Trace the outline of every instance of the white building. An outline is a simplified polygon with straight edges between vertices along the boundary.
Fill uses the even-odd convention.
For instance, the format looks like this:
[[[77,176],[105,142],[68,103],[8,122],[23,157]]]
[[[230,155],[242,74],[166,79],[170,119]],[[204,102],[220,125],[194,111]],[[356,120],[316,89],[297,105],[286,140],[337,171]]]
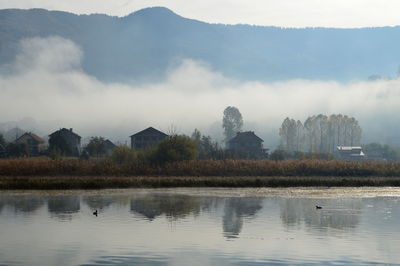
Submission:
[[[361,146],[337,146],[337,152],[339,156],[339,159],[346,160],[352,160],[359,161],[365,159],[365,155],[363,151]]]

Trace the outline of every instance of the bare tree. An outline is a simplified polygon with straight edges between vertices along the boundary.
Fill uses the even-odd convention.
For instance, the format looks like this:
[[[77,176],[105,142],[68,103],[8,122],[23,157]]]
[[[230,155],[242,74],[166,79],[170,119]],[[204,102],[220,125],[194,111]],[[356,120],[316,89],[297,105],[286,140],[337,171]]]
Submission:
[[[292,151],[296,150],[297,145],[296,140],[297,142],[297,125],[296,121],[287,117],[283,122],[279,131],[279,134],[281,138],[281,143],[284,149],[284,150],[292,152]]]
[[[308,117],[304,123],[288,118],[284,120],[280,129],[279,134],[281,138],[281,144],[284,150],[291,152],[292,151],[301,151],[329,153],[335,152],[337,146],[341,145],[348,146],[356,146],[360,145],[362,130],[355,118],[340,114],[337,115],[333,114],[329,116],[318,114],[320,115]]]

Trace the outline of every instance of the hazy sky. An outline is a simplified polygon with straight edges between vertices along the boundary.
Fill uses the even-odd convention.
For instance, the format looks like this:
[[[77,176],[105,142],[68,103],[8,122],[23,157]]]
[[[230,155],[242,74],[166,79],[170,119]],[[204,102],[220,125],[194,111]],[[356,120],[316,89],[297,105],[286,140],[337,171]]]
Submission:
[[[363,141],[385,140],[398,132],[400,105],[400,80],[380,80],[372,82],[367,81],[342,84],[332,81],[291,80],[291,81],[268,83],[254,81],[250,82],[241,82],[231,79],[211,70],[207,63],[187,59],[182,61],[180,65],[170,70],[165,81],[140,86],[112,83],[104,83],[82,71],[81,62],[84,55],[80,48],[74,42],[58,37],[25,39],[21,43],[20,52],[13,63],[0,68],[0,112],[3,121],[17,121],[29,115],[41,123],[31,130],[44,135],[62,127],[73,128],[84,137],[98,135],[122,141],[130,135],[151,125],[167,132],[170,125],[175,125],[179,133],[191,134],[196,127],[205,133],[222,138],[222,114],[225,107],[232,105],[239,108],[245,121],[245,130],[254,130],[264,139],[266,147],[273,147],[278,137],[278,128],[286,116],[304,121],[307,116],[322,113],[326,114],[341,113],[356,117],[365,130]]]
[[[104,13],[112,15],[123,16],[139,9],[154,6],[166,6],[182,16],[210,22],[233,24],[242,23],[246,24],[271,25],[290,27],[320,26],[329,27],[356,27],[377,26],[400,25],[400,18],[399,14],[400,6],[400,0],[190,0],[71,0],[0,0],[0,8],[44,8],[54,10],[62,10],[77,13]]]

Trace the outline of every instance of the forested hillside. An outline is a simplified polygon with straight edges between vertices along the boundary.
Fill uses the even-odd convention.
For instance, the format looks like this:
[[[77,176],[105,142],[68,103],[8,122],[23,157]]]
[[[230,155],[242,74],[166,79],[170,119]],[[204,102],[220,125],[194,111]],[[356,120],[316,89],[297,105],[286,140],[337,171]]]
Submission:
[[[395,76],[400,62],[400,27],[369,28],[359,29],[333,29],[319,28],[291,29],[242,25],[233,25],[211,24],[184,18],[165,8],[158,7],[144,9],[122,18],[100,15],[77,15],[69,13],[39,9],[25,10],[8,9],[0,11],[0,60],[2,64],[12,61],[17,53],[19,40],[37,36],[51,36],[56,35],[72,40],[82,48],[84,56],[83,67],[86,72],[104,81],[133,82],[159,80],[163,78],[167,70],[179,63],[181,59],[186,58],[203,61],[209,64],[212,69],[234,78],[242,80],[255,80],[270,81],[294,79],[314,79],[347,81],[354,80],[366,80],[370,75],[383,76]]]

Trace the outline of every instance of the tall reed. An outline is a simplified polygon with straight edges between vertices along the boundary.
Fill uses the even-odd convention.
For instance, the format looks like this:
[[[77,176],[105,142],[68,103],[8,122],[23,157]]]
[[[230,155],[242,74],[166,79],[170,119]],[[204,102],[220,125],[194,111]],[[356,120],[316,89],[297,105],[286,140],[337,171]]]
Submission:
[[[160,166],[141,163],[125,163],[119,164],[107,159],[80,160],[74,159],[66,159],[54,160],[46,158],[25,158],[23,159],[12,159],[0,160],[0,176],[222,176],[301,176],[366,177],[400,177],[400,162],[357,162],[314,160],[298,160],[280,161],[264,160],[260,161],[246,160],[199,160],[185,161],[170,163]]]

